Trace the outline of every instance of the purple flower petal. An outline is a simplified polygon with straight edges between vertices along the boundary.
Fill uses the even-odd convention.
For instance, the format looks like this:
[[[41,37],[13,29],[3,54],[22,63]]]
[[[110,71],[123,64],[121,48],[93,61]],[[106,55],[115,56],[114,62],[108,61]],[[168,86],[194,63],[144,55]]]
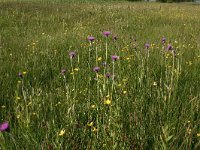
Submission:
[[[92,36],[91,36],[87,38],[89,39],[88,40],[91,42],[92,42],[96,39]]]
[[[94,67],[93,70],[94,72],[98,72],[100,69],[100,67]]]
[[[115,55],[112,55],[111,58],[114,62],[115,61],[119,59],[119,56]]]
[[[166,41],[166,38],[164,36],[162,39],[162,43],[163,45]]]
[[[169,44],[166,49],[167,50],[173,50],[173,48],[171,44]]]
[[[112,33],[109,31],[104,31],[103,34],[103,35],[107,37]]]
[[[23,78],[23,76],[21,72],[19,72],[18,75],[19,78]]]
[[[112,75],[113,74],[107,73],[106,72],[105,77],[110,78]]]
[[[146,43],[145,46],[145,47],[147,50],[150,46],[150,44]]]
[[[75,52],[69,52],[69,54],[70,58],[74,58],[76,54]]]
[[[4,122],[0,125],[0,132],[4,132],[4,131],[8,132],[10,130],[9,125],[10,124],[6,121]]]

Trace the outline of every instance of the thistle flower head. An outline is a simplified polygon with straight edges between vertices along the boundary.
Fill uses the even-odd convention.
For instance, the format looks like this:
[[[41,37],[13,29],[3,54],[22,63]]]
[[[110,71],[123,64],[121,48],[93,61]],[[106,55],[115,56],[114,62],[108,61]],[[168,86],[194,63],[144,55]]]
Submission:
[[[111,58],[114,62],[115,61],[119,59],[119,56],[115,55],[112,55]]]
[[[104,31],[103,34],[103,35],[107,37],[112,33],[109,31]]]
[[[170,51],[168,50],[173,50],[173,48],[171,44],[169,44],[166,49],[166,50]]]
[[[164,36],[162,39],[162,43],[163,45],[166,41],[166,38]]]
[[[66,69],[62,69],[61,72],[62,75],[64,75],[66,71]]]
[[[19,78],[23,78],[23,74],[20,72],[19,71],[18,76]]]
[[[91,42],[92,42],[96,39],[92,36],[89,36],[87,39]]]
[[[3,131],[8,132],[9,132],[10,129],[9,124],[6,120],[5,123],[4,121],[1,125],[0,123],[0,132],[5,132]]]
[[[106,72],[105,77],[110,78],[112,75],[113,74],[107,73]]]
[[[76,54],[75,52],[69,52],[69,54],[70,58],[74,58]]]
[[[145,47],[147,50],[150,46],[150,44],[146,43],[145,46]]]
[[[98,72],[100,69],[100,67],[94,67],[93,70],[94,72]]]

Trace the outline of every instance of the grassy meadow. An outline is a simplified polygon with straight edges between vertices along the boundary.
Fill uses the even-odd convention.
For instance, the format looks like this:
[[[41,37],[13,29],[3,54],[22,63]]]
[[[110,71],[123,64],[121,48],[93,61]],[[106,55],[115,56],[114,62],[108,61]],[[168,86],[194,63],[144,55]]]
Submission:
[[[0,124],[7,120],[9,124],[10,132],[0,132],[0,149],[5,150],[51,150],[55,149],[84,150],[92,150],[96,149],[105,150],[119,149],[120,150],[139,149],[149,150],[153,149],[160,150],[196,150],[200,149],[200,13],[200,6],[192,3],[176,4],[119,2],[64,2],[26,1],[7,1],[1,0],[0,7]]]

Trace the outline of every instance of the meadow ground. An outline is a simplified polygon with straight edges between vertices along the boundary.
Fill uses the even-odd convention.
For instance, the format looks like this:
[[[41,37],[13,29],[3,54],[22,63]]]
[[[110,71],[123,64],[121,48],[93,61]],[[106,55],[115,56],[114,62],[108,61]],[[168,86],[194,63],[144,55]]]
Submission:
[[[94,2],[90,3],[86,2],[80,3],[58,2],[54,3],[48,2],[7,2],[1,0],[0,7],[0,121],[5,124],[0,125],[0,149],[82,149],[126,149],[181,149],[200,149],[200,143],[200,24],[200,5],[188,4],[133,3],[127,2]],[[8,121],[10,130],[8,133],[8,124],[3,121]]]

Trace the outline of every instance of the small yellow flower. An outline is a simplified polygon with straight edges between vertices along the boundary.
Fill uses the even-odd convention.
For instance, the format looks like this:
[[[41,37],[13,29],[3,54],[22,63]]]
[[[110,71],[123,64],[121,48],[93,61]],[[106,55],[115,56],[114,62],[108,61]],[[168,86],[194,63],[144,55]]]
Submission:
[[[92,106],[90,107],[94,109],[96,106],[94,105],[90,105]]]
[[[88,122],[87,125],[88,126],[90,127],[93,126],[94,123],[92,122]]]
[[[21,73],[24,75],[26,75],[28,73],[25,71]]]
[[[99,78],[103,78],[104,76],[101,74],[98,75]]]
[[[63,136],[65,134],[65,130],[63,129],[62,129],[59,134],[59,136]]]
[[[101,61],[102,59],[102,57],[98,57],[98,59],[96,60]]]
[[[19,79],[18,84],[21,84],[22,81],[21,82]]]
[[[128,91],[123,91],[123,94],[126,94],[127,92]]]
[[[157,86],[157,83],[155,82],[152,84],[155,86]]]
[[[197,137],[200,137],[200,133],[197,133]]]
[[[95,127],[93,127],[92,131],[95,132],[97,132],[99,130]]]
[[[80,68],[75,68],[74,71],[78,71],[79,69]]]
[[[35,116],[37,114],[34,112],[31,114]]]
[[[121,84],[116,85],[119,87],[120,87],[123,85]]]
[[[17,119],[21,118],[20,117],[19,113],[17,116]]]
[[[104,101],[105,106],[106,105],[110,105],[111,104],[111,100],[107,99],[105,100]]]
[[[16,100],[20,100],[21,99],[18,95],[16,98]]]
[[[128,79],[124,79],[121,81],[126,82],[128,81]]]

